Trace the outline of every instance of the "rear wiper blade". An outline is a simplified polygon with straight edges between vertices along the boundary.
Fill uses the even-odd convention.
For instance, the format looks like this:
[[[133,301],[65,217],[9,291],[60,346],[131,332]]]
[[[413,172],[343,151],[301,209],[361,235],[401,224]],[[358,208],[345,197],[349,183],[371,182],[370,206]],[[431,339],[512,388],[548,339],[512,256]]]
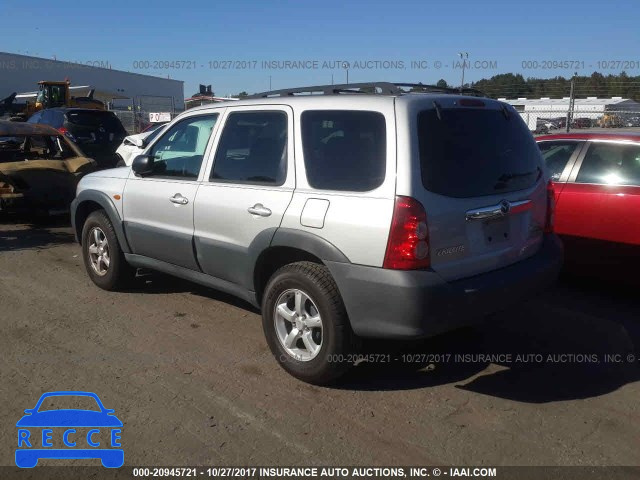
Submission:
[[[507,120],[510,118],[510,113],[507,108],[506,105],[503,104],[501,107],[503,114]]]
[[[503,174],[497,179],[497,183],[494,187],[494,189],[498,189],[505,188],[506,184],[512,180],[518,178],[528,177],[537,173],[536,181],[541,177],[542,171],[540,167],[536,167],[536,171],[521,173],[507,173]]]

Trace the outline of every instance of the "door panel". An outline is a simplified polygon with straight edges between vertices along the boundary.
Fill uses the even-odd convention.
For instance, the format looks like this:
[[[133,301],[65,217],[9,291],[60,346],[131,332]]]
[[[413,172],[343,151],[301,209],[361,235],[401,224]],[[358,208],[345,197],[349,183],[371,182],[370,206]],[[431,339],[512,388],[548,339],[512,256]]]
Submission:
[[[291,200],[295,183],[295,174],[293,164],[293,148],[289,133],[292,129],[293,116],[290,108],[278,106],[254,107],[228,107],[215,150],[215,156],[207,176],[210,181],[204,181],[198,190],[194,211],[194,235],[198,261],[203,271],[210,275],[253,289],[253,266],[257,257],[269,244]]]
[[[198,261],[204,273],[253,289],[253,265],[261,251],[268,247],[275,231],[279,226],[293,194],[293,189],[271,189],[262,187],[250,188],[243,186],[203,184],[198,191],[194,212],[195,224],[195,241]],[[263,216],[247,211],[260,204],[271,212],[268,216]]]
[[[640,245],[640,186],[619,186],[606,193],[606,208],[607,212],[603,221],[603,230],[602,235],[603,239],[613,242]]]
[[[193,251],[193,204],[198,187],[198,182],[132,177],[127,182],[123,196],[125,227],[126,234],[133,253],[145,256],[188,268],[198,270]],[[179,193],[188,200],[186,204],[175,203],[170,199]]]
[[[558,203],[556,217],[557,233],[620,243],[640,243],[640,220],[637,214],[640,203],[640,145],[628,142],[610,141],[590,141],[582,160],[577,162],[576,167],[570,178],[574,183],[567,183]]]
[[[123,210],[125,222],[125,231],[133,253],[145,256],[195,270],[199,270],[193,247],[193,226],[194,203],[199,185],[198,179],[218,114],[202,114],[189,116],[170,126],[150,148],[147,154],[153,158],[153,174],[143,177],[131,174],[125,186],[123,197]]]
[[[555,230],[557,234],[591,238],[600,238],[602,230],[602,220],[606,212],[606,199],[601,185],[566,183],[561,194],[557,199],[555,218]]]

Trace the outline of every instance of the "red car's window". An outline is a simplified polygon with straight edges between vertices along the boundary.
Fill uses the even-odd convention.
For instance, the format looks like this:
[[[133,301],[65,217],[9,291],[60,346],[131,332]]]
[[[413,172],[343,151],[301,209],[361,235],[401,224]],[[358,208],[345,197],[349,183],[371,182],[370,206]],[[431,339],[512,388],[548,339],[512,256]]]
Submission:
[[[640,186],[640,145],[628,145],[602,142],[592,144],[586,154],[576,179],[577,183],[620,185],[635,185]]]
[[[552,180],[556,181],[560,180],[561,176],[571,157],[581,142],[577,141],[545,141],[543,142],[539,142],[538,145],[541,151]]]

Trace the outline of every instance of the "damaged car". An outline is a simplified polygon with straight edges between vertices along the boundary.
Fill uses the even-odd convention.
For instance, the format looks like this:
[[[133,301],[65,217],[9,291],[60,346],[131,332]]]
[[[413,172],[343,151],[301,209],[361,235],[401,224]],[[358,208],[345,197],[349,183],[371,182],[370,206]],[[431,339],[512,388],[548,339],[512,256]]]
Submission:
[[[97,165],[94,160],[86,157],[80,149],[62,134],[49,126],[5,121],[0,121],[0,212],[11,210],[26,210],[32,212],[55,214],[68,212],[69,206],[75,195],[77,183],[82,176],[96,170]]]

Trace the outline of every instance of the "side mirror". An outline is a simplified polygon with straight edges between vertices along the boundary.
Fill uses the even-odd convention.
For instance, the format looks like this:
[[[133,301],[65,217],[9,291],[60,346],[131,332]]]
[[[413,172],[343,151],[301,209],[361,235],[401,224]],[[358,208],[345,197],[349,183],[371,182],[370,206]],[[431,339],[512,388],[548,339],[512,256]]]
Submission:
[[[145,139],[137,137],[132,139],[135,146],[141,149],[145,148],[146,147],[146,143]]]
[[[149,175],[153,172],[153,160],[151,156],[147,155],[139,155],[134,158],[132,165],[132,169],[135,174],[142,177]]]

